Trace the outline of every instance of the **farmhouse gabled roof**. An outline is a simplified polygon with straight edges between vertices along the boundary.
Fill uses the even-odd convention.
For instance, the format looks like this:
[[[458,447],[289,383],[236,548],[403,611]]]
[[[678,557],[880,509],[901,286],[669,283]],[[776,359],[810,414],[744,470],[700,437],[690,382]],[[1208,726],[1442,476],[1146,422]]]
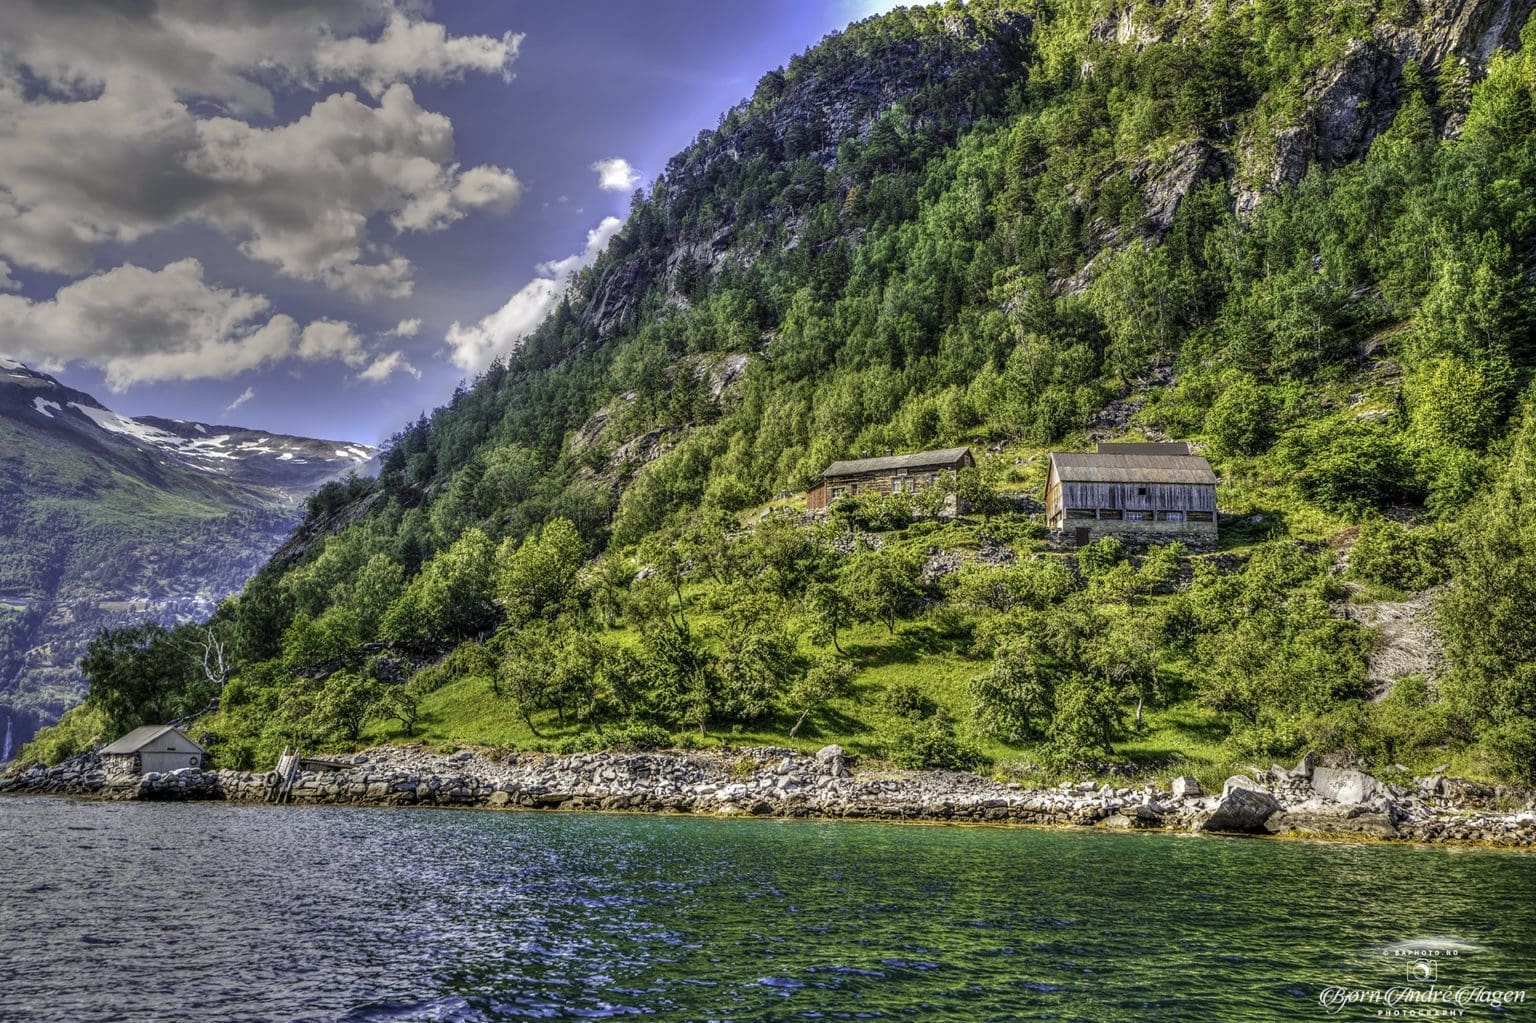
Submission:
[[[1100,444],[1097,453],[1051,453],[1050,458],[1058,480],[1064,482],[1125,483],[1159,483],[1215,486],[1217,481],[1214,471],[1204,457],[1188,453],[1187,444]]]
[[[198,749],[203,748],[172,725],[146,725],[135,729],[99,751],[103,755],[132,755],[170,732],[176,732],[185,740]]]
[[[838,477],[904,469],[950,468],[970,451],[968,446],[917,453],[851,460],[835,461],[822,474],[823,478]]]

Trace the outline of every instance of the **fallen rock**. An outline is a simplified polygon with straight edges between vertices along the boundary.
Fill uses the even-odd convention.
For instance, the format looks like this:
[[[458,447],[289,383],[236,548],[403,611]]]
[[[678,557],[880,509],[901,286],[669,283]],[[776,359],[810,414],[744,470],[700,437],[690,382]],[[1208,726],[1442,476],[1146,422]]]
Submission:
[[[1223,797],[1238,789],[1243,789],[1262,792],[1266,791],[1263,785],[1249,777],[1241,775],[1229,777],[1224,783],[1222,793]]]
[[[1180,776],[1173,779],[1170,785],[1171,794],[1176,798],[1199,797],[1203,795],[1203,790],[1198,780],[1189,776]]]
[[[842,746],[831,744],[820,749],[815,756],[819,773],[834,777],[845,777],[849,774],[846,764],[846,754]]]
[[[1381,794],[1381,786],[1374,778],[1359,771],[1318,767],[1312,771],[1311,782],[1312,788],[1320,795],[1334,802],[1347,805],[1363,803]]]
[[[1248,787],[1236,786],[1226,791],[1215,809],[1200,825],[1200,830],[1243,833],[1258,833],[1266,830],[1265,824],[1272,815],[1281,809],[1279,803],[1267,792]]]

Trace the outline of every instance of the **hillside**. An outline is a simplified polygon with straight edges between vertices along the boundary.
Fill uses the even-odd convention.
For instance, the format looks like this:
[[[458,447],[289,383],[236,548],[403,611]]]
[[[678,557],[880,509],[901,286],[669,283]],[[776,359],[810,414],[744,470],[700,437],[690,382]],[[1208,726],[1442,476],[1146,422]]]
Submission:
[[[80,699],[84,686],[76,662],[98,630],[150,618],[167,622],[205,618],[273,553],[302,514],[304,497],[323,483],[365,466],[374,455],[370,448],[171,420],[121,417],[90,396],[11,360],[0,360],[0,536],[5,537],[6,555],[0,559],[0,715],[17,745]]]
[[[284,744],[337,745],[424,733],[434,741],[530,746],[834,739],[905,764],[1063,770],[1084,764],[1134,771],[1292,756],[1308,748],[1377,766],[1455,761],[1471,774],[1531,776],[1536,770],[1536,639],[1530,620],[1536,529],[1521,513],[1536,467],[1530,328],[1536,74],[1527,0],[1470,0],[1453,8],[1401,3],[976,3],[898,11],[854,25],[791,61],[669,163],[614,241],[517,353],[393,439],[374,488],[351,504],[328,506],[210,627],[227,637],[238,666],[203,734],[230,764],[265,762]],[[1053,552],[1025,497],[1039,497],[1045,450],[1121,436],[1193,440],[1220,472],[1221,551],[1205,556],[1167,547],[1133,557],[1109,542],[1071,556]],[[834,458],[969,444],[981,462],[955,482],[976,510],[956,523],[932,517],[933,495],[839,502],[825,519],[806,519],[797,497]],[[38,752],[57,754],[165,704],[117,699],[141,673],[139,654],[103,640],[100,693]],[[1384,606],[1426,608],[1443,653],[1393,673],[1369,624]],[[188,692],[207,683],[186,665]]]

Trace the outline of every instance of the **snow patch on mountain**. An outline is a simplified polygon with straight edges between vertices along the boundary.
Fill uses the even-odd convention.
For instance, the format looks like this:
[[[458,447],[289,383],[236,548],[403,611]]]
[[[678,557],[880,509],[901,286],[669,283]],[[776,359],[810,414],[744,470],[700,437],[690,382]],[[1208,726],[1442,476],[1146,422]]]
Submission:
[[[62,407],[59,403],[51,401],[41,397],[35,397],[33,400],[34,407],[38,413],[50,419],[54,418],[53,413],[49,411],[50,406],[53,410],[62,411]]]
[[[128,436],[149,444],[162,447],[179,448],[183,442],[181,438],[106,409],[88,407],[75,402],[69,402],[70,406],[88,417],[104,430]]]

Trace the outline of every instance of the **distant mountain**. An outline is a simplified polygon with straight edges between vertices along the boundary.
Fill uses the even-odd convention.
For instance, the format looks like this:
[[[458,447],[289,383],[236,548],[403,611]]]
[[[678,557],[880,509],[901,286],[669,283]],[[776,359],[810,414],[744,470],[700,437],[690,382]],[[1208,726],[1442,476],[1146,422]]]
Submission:
[[[0,756],[8,730],[13,748],[80,698],[83,684],[75,663],[97,629],[150,617],[167,622],[205,616],[276,550],[302,515],[304,497],[330,480],[372,470],[375,451],[368,445],[286,436],[252,429],[118,414],[93,397],[8,358],[0,357]]]

